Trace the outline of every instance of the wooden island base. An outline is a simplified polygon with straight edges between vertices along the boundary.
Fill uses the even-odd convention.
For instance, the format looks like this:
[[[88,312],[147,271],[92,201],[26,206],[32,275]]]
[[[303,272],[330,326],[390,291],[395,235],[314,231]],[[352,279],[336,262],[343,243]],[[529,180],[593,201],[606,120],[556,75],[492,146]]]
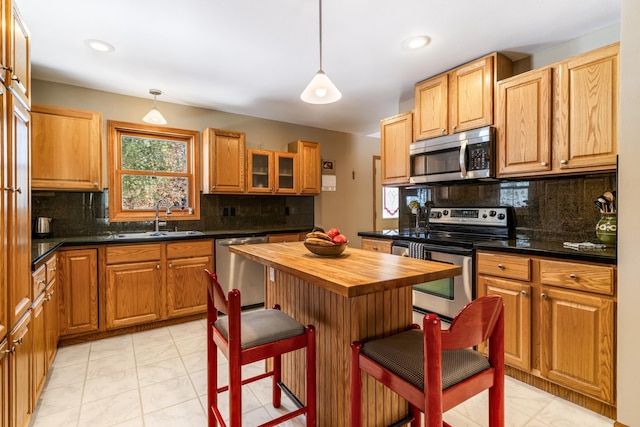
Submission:
[[[350,375],[350,346],[353,341],[382,337],[406,329],[412,322],[412,289],[411,285],[461,274],[461,268],[452,265],[348,248],[342,255],[335,258],[320,257],[307,251],[301,242],[231,246],[230,251],[266,265],[265,305],[269,307],[276,303],[288,314],[302,323],[314,325],[316,329],[317,426],[338,427],[349,427]],[[407,402],[366,375],[363,379],[363,426],[388,426],[405,418],[408,411]],[[301,400],[305,399],[304,386],[305,359],[303,351],[283,357],[283,383]]]
[[[381,337],[404,329],[411,324],[411,286],[352,298],[346,298],[304,281],[282,271],[275,271],[275,280],[268,283],[266,291],[266,306],[270,307],[276,303],[281,305],[282,310],[302,323],[314,325],[316,329],[317,349],[317,426],[349,426],[350,376],[350,343],[356,340],[373,337]],[[363,374],[363,426],[387,426],[407,416],[407,402],[380,383]],[[304,401],[304,351],[299,351],[283,357],[283,381],[293,393]]]

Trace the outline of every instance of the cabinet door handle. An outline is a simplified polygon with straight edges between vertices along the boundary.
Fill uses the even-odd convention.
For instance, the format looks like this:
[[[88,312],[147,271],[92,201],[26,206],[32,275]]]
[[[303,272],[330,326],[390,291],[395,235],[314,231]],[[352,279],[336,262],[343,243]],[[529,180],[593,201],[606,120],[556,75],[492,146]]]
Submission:
[[[156,269],[160,269],[160,265],[158,265],[160,264],[156,265]]]
[[[13,72],[13,67],[9,66],[7,67],[2,67],[2,69],[7,71],[11,73]]]
[[[541,162],[540,164],[541,166],[546,167],[547,166],[547,162]]]
[[[543,293],[539,296],[543,299],[546,300],[548,297],[546,293]]]
[[[570,278],[575,280],[576,278],[577,280],[577,275],[573,273],[569,275]]]
[[[173,268],[173,266],[171,263],[169,264],[168,265],[169,268]]]
[[[522,289],[521,294],[522,296],[526,296],[528,295],[527,291],[523,290]]]
[[[455,131],[456,130],[456,126],[454,124],[452,127],[452,131]]]
[[[8,191],[20,193],[22,193],[22,191],[20,187],[17,188],[13,187],[6,187],[4,188],[7,192]]]
[[[7,354],[11,355],[15,353],[16,349],[16,348],[14,345],[12,348],[4,351],[5,354]]]
[[[17,346],[17,345],[21,345],[23,342],[23,337],[21,337],[15,340],[13,340],[13,344]]]
[[[501,263],[499,263],[498,266],[499,269],[505,269],[504,265]]]
[[[445,128],[441,128],[441,133],[444,134],[445,132]]]
[[[565,159],[561,159],[563,160],[560,160],[560,164],[566,164],[569,162]]]

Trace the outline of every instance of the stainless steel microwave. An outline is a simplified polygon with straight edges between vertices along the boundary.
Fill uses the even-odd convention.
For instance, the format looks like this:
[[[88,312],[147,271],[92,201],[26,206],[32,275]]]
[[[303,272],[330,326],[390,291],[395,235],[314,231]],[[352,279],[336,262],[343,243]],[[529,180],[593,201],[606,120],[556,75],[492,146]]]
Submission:
[[[447,182],[461,180],[495,178],[495,129],[489,126],[445,136],[415,142],[410,145],[410,183],[414,184]]]

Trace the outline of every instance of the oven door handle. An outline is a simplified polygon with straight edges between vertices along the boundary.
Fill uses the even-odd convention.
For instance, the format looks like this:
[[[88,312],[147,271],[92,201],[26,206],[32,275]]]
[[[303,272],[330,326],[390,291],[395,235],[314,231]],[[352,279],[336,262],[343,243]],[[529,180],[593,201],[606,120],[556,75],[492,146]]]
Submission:
[[[455,255],[466,256],[472,256],[473,251],[472,249],[455,246],[443,246],[437,245],[425,244],[425,250],[428,252],[433,252],[449,254]]]
[[[467,144],[467,140],[462,140],[460,143],[460,148],[459,163],[461,175],[462,178],[466,178],[467,174],[466,159]]]

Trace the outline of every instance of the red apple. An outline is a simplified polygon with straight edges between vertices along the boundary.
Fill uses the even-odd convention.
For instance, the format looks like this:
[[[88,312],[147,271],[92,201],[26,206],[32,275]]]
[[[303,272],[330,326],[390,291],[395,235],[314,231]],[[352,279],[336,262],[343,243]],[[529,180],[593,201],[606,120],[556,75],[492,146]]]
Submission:
[[[347,237],[341,234],[338,234],[332,238],[333,243],[336,244],[342,244],[347,243],[348,240]]]
[[[340,230],[336,228],[330,228],[326,233],[327,235],[333,239],[336,236],[340,234]]]

